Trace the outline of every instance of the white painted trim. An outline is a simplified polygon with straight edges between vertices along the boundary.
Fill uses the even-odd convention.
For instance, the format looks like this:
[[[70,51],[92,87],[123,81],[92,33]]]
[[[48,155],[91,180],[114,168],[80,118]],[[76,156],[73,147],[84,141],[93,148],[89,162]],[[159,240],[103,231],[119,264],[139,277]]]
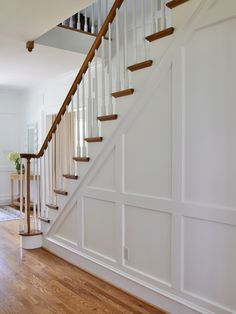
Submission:
[[[137,278],[109,265],[75,249],[73,249],[51,238],[48,238],[43,240],[43,247],[76,266],[89,272],[122,289],[139,297],[140,298],[145,300],[172,313],[181,314],[191,314],[195,313],[210,314],[215,314],[212,312],[185,300],[183,298],[153,286]]]

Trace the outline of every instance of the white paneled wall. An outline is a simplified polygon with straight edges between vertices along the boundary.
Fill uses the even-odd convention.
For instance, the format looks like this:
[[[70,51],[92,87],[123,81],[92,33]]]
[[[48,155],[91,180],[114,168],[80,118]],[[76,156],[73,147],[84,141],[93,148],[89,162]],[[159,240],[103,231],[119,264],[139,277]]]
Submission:
[[[108,280],[112,278],[113,282],[157,305],[162,306],[174,314],[193,313],[204,313],[231,314],[236,313],[235,293],[236,289],[236,219],[235,188],[236,178],[235,157],[236,114],[235,103],[236,43],[234,34],[236,27],[236,3],[229,0],[232,9],[228,10],[221,1],[208,1],[208,8],[179,46],[175,50],[161,73],[156,66],[147,82],[137,92],[135,111],[131,112],[97,162],[93,164],[90,172],[50,231],[46,243],[50,248],[51,242],[58,245],[57,253],[78,264],[76,257],[72,259],[70,253],[87,259],[80,266],[93,270]],[[63,221],[65,229],[70,229],[70,224],[65,225],[66,214],[74,215],[75,210],[79,230],[73,242],[78,244],[71,247],[71,235],[67,242],[64,230],[62,242],[57,239]],[[162,74],[160,82],[154,78]],[[122,283],[122,279],[127,278],[126,285]],[[76,200],[78,207],[73,207]],[[96,265],[92,269],[91,262]],[[144,74],[143,81],[147,79]]]

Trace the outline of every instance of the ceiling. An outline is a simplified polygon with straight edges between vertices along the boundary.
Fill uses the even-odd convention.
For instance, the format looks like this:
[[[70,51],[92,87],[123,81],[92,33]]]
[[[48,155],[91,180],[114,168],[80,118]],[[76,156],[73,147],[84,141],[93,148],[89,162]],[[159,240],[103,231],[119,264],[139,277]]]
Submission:
[[[68,72],[80,67],[85,56],[81,54],[39,45],[35,45],[33,52],[29,53],[25,47],[27,41],[36,39],[43,34],[54,27],[62,21],[87,6],[91,4],[93,0],[9,0],[0,0],[0,86],[19,87],[26,87]]]

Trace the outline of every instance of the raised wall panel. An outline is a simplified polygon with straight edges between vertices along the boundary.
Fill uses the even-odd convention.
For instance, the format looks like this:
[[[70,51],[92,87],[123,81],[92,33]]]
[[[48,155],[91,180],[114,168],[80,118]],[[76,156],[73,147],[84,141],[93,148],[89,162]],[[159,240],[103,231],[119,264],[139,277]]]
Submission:
[[[63,221],[60,224],[57,229],[55,233],[56,237],[59,237],[66,241],[70,242],[75,245],[77,245],[78,241],[79,230],[78,227],[79,223],[78,218],[78,212],[77,203],[75,203],[72,207],[70,211]]]
[[[138,207],[130,206],[125,206],[125,247],[128,248],[129,258],[125,262],[126,265],[156,279],[169,283],[171,280],[170,268],[171,252],[171,216],[170,214]]]
[[[115,147],[108,156],[103,164],[99,169],[99,170],[91,181],[89,185],[91,187],[99,188],[114,191],[115,189]]]
[[[235,81],[236,65],[235,61],[236,49],[235,38],[236,20],[235,18],[197,31],[186,47],[186,80],[185,84],[186,96],[185,121],[185,157],[186,161],[185,168],[185,199],[195,202],[206,203],[211,203],[220,206],[225,206],[236,207],[236,195],[235,191],[236,181],[236,169],[235,165],[236,155],[235,135],[236,133],[236,111],[235,100],[236,96]]]
[[[116,244],[115,246],[116,238],[116,225],[115,221],[116,217],[115,203],[86,197],[84,200],[84,205],[83,209],[84,215],[84,247],[91,250],[103,255],[104,256],[110,258],[115,259],[115,254]]]
[[[234,309],[236,308],[236,300],[235,296],[236,286],[236,273],[235,269],[236,261],[236,247],[235,243],[236,235],[236,226],[189,218],[184,218],[184,290],[210,301]]]
[[[125,169],[125,192],[147,195],[156,197],[171,198],[171,112],[171,71],[170,69],[161,83],[158,90],[158,97],[147,98],[145,106],[133,124],[128,130],[125,135],[124,155]]]

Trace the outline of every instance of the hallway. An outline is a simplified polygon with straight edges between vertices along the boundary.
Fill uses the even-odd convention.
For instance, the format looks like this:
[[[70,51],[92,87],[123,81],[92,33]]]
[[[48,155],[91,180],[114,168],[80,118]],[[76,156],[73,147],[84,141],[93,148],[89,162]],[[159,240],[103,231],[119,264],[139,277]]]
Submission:
[[[17,235],[18,221],[0,222],[0,314],[28,314],[38,313],[42,314],[51,313],[141,313],[151,313],[159,314],[164,313],[108,284],[101,280],[73,266],[59,258],[42,249],[30,251],[21,250],[19,246],[19,238]]]

